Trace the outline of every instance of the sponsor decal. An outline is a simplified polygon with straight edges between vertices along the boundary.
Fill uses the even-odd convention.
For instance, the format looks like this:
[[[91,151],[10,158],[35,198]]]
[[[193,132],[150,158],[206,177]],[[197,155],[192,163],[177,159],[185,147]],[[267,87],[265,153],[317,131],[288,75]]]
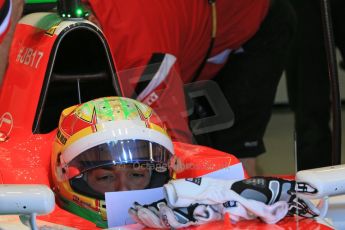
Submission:
[[[7,140],[12,130],[13,126],[13,118],[11,114],[12,113],[6,112],[0,118],[0,141],[4,141]]]
[[[223,206],[226,208],[230,208],[237,207],[237,202],[235,201],[228,201],[224,203],[223,202]]]
[[[18,54],[17,55],[16,62],[22,64],[26,65],[32,68],[37,69],[39,66],[41,60],[45,53],[39,50],[28,47],[26,47],[22,46],[19,50]]]
[[[186,178],[185,180],[193,183],[199,185],[201,185],[202,178]]]
[[[61,144],[65,145],[67,141],[67,138],[62,134],[60,130],[58,130],[57,135],[57,139],[59,140]]]
[[[77,196],[74,195],[73,198],[72,198],[75,203],[82,207],[83,207],[93,210],[97,212],[100,211],[98,205],[99,207],[99,202],[96,202],[95,206],[97,207],[91,207],[93,206],[89,203],[82,200]]]
[[[250,148],[257,147],[259,143],[257,142],[259,141],[247,141],[249,142],[245,142],[244,145],[246,148]]]
[[[309,184],[304,182],[297,182],[296,185],[296,189],[295,187],[296,192],[300,193],[311,194],[315,194],[319,191],[318,190]]]
[[[144,103],[150,106],[154,103],[159,99],[159,96],[154,92],[151,93],[151,94],[144,99],[143,103]]]
[[[51,26],[45,33],[45,34],[49,36],[53,36],[56,30],[61,22],[62,21],[58,21],[58,22]]]

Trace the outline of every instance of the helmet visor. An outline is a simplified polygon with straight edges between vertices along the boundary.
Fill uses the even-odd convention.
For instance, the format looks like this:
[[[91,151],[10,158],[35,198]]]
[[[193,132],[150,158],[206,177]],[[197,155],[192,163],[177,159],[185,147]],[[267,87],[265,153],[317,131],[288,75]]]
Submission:
[[[81,153],[73,159],[67,165],[68,177],[72,178],[81,174],[86,171],[99,167],[113,165],[134,164],[141,165],[145,163],[151,163],[155,165],[155,169],[159,168],[162,170],[167,170],[168,165],[171,154],[168,150],[159,144],[145,140],[120,140],[104,143],[91,148]]]

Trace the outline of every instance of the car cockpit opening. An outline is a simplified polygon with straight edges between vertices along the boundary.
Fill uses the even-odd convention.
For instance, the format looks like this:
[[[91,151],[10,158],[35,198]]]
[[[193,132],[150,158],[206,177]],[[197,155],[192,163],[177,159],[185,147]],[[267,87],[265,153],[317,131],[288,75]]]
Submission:
[[[120,96],[120,92],[115,69],[109,48],[103,34],[94,26],[86,23],[76,24],[73,28],[68,27],[60,33],[52,49],[39,101],[33,126],[33,133],[48,133],[57,127],[59,116],[62,110],[70,106],[82,103],[97,98],[107,96]]]

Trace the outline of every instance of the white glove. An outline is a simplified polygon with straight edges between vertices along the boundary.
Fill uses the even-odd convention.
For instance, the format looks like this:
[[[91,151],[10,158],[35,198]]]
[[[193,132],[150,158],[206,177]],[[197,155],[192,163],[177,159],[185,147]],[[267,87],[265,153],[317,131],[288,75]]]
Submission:
[[[266,223],[270,224],[274,224],[285,217],[288,209],[288,205],[285,201],[281,201],[277,202],[272,205],[266,205],[261,202],[253,200],[247,200],[250,206],[249,208],[241,203],[235,201],[231,201],[223,203],[223,213],[229,213],[229,216],[232,222],[237,222],[243,219],[248,220],[259,218]],[[234,204],[231,206],[227,205],[230,203]]]
[[[223,209],[223,212],[230,212],[230,218],[234,216],[232,220],[235,221],[242,218],[247,219],[252,219],[259,216],[265,223],[273,224],[285,217],[288,211],[288,203],[285,201],[278,201],[271,205],[266,205],[265,203],[258,201],[244,198],[234,191],[230,189],[232,184],[236,181],[214,179],[205,177],[206,178],[197,178],[187,179],[171,180],[168,184],[164,185],[164,190],[166,198],[170,207],[186,207],[194,203],[208,204],[211,205],[223,204],[229,201],[236,202],[236,206]]]
[[[129,214],[136,222],[148,227],[155,228],[178,228],[187,227],[193,225],[199,225],[218,220],[222,219],[221,206],[214,206],[199,204],[193,204],[185,208],[173,208],[168,207],[166,201],[163,199],[148,205],[141,205],[137,203],[134,203],[132,208],[129,209]]]
[[[220,204],[230,200],[225,199],[226,192],[230,191],[231,185],[236,181],[228,180],[220,180],[206,177],[202,178],[191,178],[183,179],[171,180],[166,184],[164,186],[164,190],[165,196],[170,207],[187,207],[193,203],[212,204]]]

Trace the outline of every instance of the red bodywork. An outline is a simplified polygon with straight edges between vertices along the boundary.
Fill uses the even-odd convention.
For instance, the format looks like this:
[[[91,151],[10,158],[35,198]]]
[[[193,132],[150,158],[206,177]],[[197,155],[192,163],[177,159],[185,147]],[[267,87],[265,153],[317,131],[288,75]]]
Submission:
[[[58,49],[57,40],[62,32],[89,22],[62,21],[52,14],[33,14],[25,17],[17,26],[9,58],[9,65],[0,89],[0,183],[7,184],[43,184],[50,185],[50,158],[52,143],[56,133],[56,129],[43,133],[37,132],[36,122],[40,119],[42,102],[42,92],[51,74],[50,66],[54,64],[55,57],[53,53]],[[193,170],[182,172],[176,176],[183,177],[196,177],[232,164],[239,163],[237,159],[228,154],[205,147],[175,143],[176,155],[180,156],[184,163],[199,165],[209,162],[213,164],[213,168],[204,169],[197,167]],[[295,218],[287,218],[275,225],[268,225],[258,221],[244,221],[234,225],[225,221],[197,227],[196,229],[287,229],[296,229],[296,222]],[[92,229],[96,228],[94,224],[70,213],[56,206],[54,212],[48,215],[38,217],[39,219],[81,229]],[[300,229],[330,229],[311,220],[300,220],[298,224]]]

